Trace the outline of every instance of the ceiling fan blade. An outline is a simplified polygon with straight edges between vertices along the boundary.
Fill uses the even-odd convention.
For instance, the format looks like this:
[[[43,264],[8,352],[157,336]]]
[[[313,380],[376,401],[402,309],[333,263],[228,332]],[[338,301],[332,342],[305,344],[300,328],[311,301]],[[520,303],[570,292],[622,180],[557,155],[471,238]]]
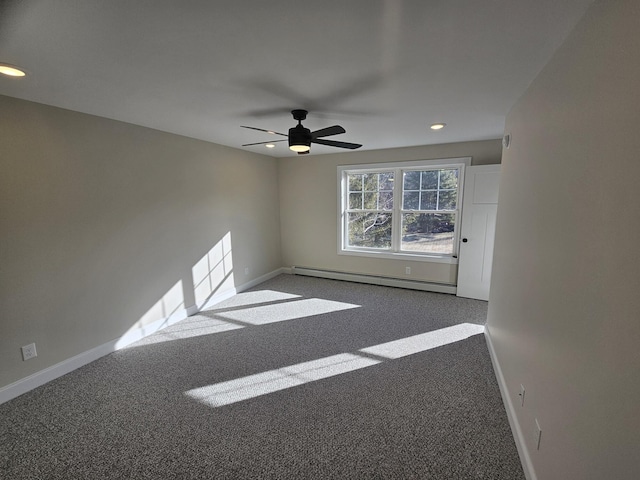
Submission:
[[[344,128],[338,125],[328,127],[318,130],[311,133],[313,139],[321,137],[331,136],[341,134],[346,132]]]
[[[254,127],[246,126],[241,126],[241,128],[245,128],[259,131],[272,134],[283,136],[287,136],[289,135],[269,130]],[[270,142],[265,142],[268,143]]]
[[[247,146],[261,145],[273,143],[288,141],[286,140],[274,140],[270,141],[259,142],[253,143],[240,145],[244,147]]]
[[[311,142],[314,143],[323,145],[336,147],[350,149],[356,149],[362,147],[362,145],[353,143],[335,141],[331,140],[319,139],[312,139]]]

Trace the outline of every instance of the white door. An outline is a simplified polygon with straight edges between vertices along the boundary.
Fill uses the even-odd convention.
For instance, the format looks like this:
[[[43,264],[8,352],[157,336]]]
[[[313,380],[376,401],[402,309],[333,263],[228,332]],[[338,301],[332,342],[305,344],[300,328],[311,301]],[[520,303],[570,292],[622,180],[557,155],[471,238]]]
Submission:
[[[489,300],[489,295],[493,254],[498,196],[500,165],[468,166],[465,171],[459,256],[457,291],[458,296],[483,300]]]

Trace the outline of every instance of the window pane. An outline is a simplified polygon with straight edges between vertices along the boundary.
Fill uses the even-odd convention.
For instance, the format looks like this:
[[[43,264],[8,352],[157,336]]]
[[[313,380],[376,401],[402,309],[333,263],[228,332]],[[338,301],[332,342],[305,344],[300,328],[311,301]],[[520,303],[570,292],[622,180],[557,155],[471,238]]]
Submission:
[[[350,193],[349,196],[349,209],[361,209],[362,207],[362,193]]]
[[[392,210],[393,208],[393,192],[380,192],[379,197],[379,206],[378,208],[382,210]]]
[[[449,254],[453,253],[453,242],[455,219],[455,214],[438,214],[411,213],[402,215],[402,232],[401,249],[405,251],[410,251],[426,253]]]
[[[364,190],[367,191],[377,191],[378,189],[378,174],[376,173],[368,173],[363,176],[364,178]]]
[[[394,173],[392,172],[385,172],[380,174],[379,181],[380,190],[385,190],[389,191],[393,190],[394,182]]]
[[[403,210],[419,210],[419,196],[420,196],[419,192],[404,192]]]
[[[426,190],[434,190],[438,188],[438,171],[434,170],[432,171],[426,171],[422,172],[422,176],[421,189]]]
[[[410,171],[404,173],[404,190],[420,190],[420,171]]]
[[[361,191],[362,189],[362,175],[360,174],[349,174],[348,177],[349,192],[357,191]]]
[[[456,170],[450,169],[445,170],[440,170],[440,184],[439,189],[458,189],[458,172],[456,168]]]
[[[457,191],[439,191],[439,197],[438,210],[455,210],[456,204]]]
[[[364,208],[367,209],[377,209],[377,193],[373,192],[365,192],[364,197]]]
[[[437,191],[428,191],[421,193],[421,201],[420,210],[436,210],[437,200]]]
[[[391,237],[392,215],[389,213],[348,213],[348,242],[349,246],[389,249],[391,245]]]

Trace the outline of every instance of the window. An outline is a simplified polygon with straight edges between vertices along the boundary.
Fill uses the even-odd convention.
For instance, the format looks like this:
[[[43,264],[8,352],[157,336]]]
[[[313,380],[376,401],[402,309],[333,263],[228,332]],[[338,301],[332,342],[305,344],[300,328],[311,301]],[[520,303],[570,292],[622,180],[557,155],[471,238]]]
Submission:
[[[457,247],[463,172],[464,166],[470,164],[470,158],[461,159],[338,167],[340,187],[339,237],[339,253],[346,254],[393,257],[410,256],[418,259],[454,262],[457,255]]]
[[[348,227],[348,245],[358,247],[378,248],[387,249],[391,248],[392,232],[394,171],[376,173],[372,172],[362,173],[347,173],[348,195],[347,223]]]

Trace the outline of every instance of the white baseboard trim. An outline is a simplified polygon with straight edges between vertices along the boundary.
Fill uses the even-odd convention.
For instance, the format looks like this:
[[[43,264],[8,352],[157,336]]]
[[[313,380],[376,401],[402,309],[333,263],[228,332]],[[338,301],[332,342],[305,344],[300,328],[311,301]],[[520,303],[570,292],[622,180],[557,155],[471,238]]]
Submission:
[[[117,339],[79,354],[15,382],[4,387],[0,388],[0,405],[68,373],[114,351]]]
[[[174,324],[197,311],[192,307],[187,308],[178,310],[166,318],[159,319],[151,323],[135,329],[130,330],[121,337],[69,358],[4,387],[0,388],[0,405],[14,398],[75,370],[104,356],[127,346],[145,337]]]
[[[456,294],[457,287],[454,285],[420,281],[406,280],[390,277],[330,271],[297,266],[293,266],[289,269],[291,274],[311,276],[331,279],[386,286],[450,294]]]
[[[227,299],[232,297],[238,293],[237,286],[219,293],[214,294],[205,301],[200,305],[195,307],[195,314],[203,310],[206,310],[223,301]]]
[[[286,273],[286,268],[278,268],[278,269],[263,275],[240,286],[235,288],[238,292],[238,293],[242,292],[273,278],[281,274]]]
[[[211,308],[217,304],[223,301],[264,282],[281,274],[286,273],[283,268],[280,268],[275,270],[250,281],[243,284],[214,295],[205,301],[202,306],[198,307],[194,313]]]
[[[159,319],[151,323],[127,332],[121,337],[115,341],[114,350],[115,351],[125,347],[143,338],[163,329],[176,323],[197,312],[197,308],[195,306],[191,306],[185,309],[181,309],[175,312],[168,317]]]
[[[92,362],[108,354],[123,348],[145,337],[163,329],[197,313],[202,309],[207,308],[278,275],[284,273],[283,269],[278,269],[239,286],[228,290],[212,297],[200,308],[194,305],[178,310],[166,318],[159,319],[142,327],[128,331],[121,337],[69,358],[10,384],[0,388],[0,404],[4,403]]]
[[[530,454],[525,442],[523,432],[519,423],[515,412],[514,405],[508,390],[505,379],[492,342],[489,326],[485,324],[485,335],[491,359],[507,414],[508,419],[514,438],[524,472],[525,476],[528,480],[538,480],[532,463]]]

